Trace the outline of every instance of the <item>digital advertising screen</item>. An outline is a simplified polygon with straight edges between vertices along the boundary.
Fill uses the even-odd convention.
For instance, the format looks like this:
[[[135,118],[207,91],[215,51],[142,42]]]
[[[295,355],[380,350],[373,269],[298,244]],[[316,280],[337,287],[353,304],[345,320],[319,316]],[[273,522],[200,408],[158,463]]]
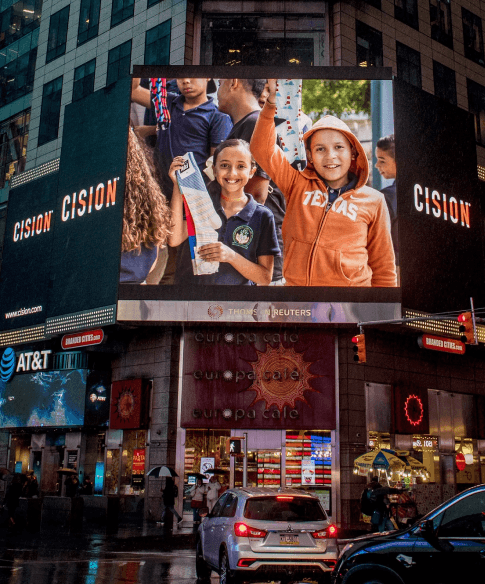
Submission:
[[[58,427],[83,426],[84,420],[87,370],[68,370],[64,371],[40,371],[14,376],[5,386],[0,401],[0,427],[4,428],[33,427]]]
[[[47,316],[50,273],[49,264],[52,253],[54,221],[54,211],[56,203],[58,174],[54,173],[11,190],[8,203],[8,209],[0,276],[0,330],[7,330],[36,325],[44,322]]]
[[[65,109],[62,146],[59,170],[11,189],[9,196],[4,246],[0,276],[0,330],[19,329],[52,321],[61,323],[62,319],[69,321],[69,315],[110,306],[116,308],[120,253],[119,245],[121,234],[129,110],[129,91],[131,80],[126,78],[83,99],[68,105]]]
[[[399,218],[400,257],[402,280],[402,304],[404,308],[410,308],[432,313],[470,309],[470,296],[474,299],[475,306],[483,306],[484,299],[483,209],[484,183],[478,179],[474,120],[471,114],[406,83],[395,80],[396,157],[399,168],[397,183]]]
[[[395,180],[393,88],[389,69],[295,68],[135,67],[131,93],[131,110],[121,251],[118,321],[350,322],[400,317],[399,245]]]

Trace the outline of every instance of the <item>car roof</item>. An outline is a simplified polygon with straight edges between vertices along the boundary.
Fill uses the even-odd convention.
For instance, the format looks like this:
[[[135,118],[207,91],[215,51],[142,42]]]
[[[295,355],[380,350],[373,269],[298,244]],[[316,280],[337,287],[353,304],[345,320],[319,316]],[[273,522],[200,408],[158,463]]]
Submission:
[[[242,495],[248,498],[259,496],[270,496],[274,497],[282,495],[304,497],[319,500],[313,493],[301,489],[291,488],[283,488],[277,489],[265,487],[236,487],[229,490],[231,492],[237,495]]]

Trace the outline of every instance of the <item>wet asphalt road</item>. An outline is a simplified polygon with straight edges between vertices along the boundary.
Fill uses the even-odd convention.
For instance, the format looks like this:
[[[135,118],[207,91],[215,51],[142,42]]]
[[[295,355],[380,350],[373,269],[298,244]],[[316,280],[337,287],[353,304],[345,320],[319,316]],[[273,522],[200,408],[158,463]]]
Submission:
[[[0,584],[188,584],[196,584],[195,565],[194,536],[191,529],[176,533],[157,528],[145,528],[122,530],[115,533],[51,533],[32,534],[25,532],[13,534],[4,529],[0,530]],[[215,574],[211,582],[218,583],[218,578]]]

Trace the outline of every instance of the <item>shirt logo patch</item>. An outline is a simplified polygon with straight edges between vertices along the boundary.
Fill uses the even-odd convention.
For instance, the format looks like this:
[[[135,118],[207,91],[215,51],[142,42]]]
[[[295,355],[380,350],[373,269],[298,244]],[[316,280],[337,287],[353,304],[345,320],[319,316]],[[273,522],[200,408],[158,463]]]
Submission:
[[[254,235],[253,231],[248,225],[243,225],[236,228],[233,233],[233,239],[232,243],[233,245],[247,249],[251,243],[253,239]]]

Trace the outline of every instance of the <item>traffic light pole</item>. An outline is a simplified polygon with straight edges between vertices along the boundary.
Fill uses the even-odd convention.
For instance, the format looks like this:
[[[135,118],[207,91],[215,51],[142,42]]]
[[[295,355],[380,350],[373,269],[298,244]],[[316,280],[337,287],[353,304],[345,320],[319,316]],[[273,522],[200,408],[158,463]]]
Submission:
[[[248,459],[247,461],[248,453],[248,448],[247,444],[248,440],[248,434],[249,433],[245,432],[243,433],[244,437],[244,450],[243,471],[243,487],[247,487],[247,471]]]

